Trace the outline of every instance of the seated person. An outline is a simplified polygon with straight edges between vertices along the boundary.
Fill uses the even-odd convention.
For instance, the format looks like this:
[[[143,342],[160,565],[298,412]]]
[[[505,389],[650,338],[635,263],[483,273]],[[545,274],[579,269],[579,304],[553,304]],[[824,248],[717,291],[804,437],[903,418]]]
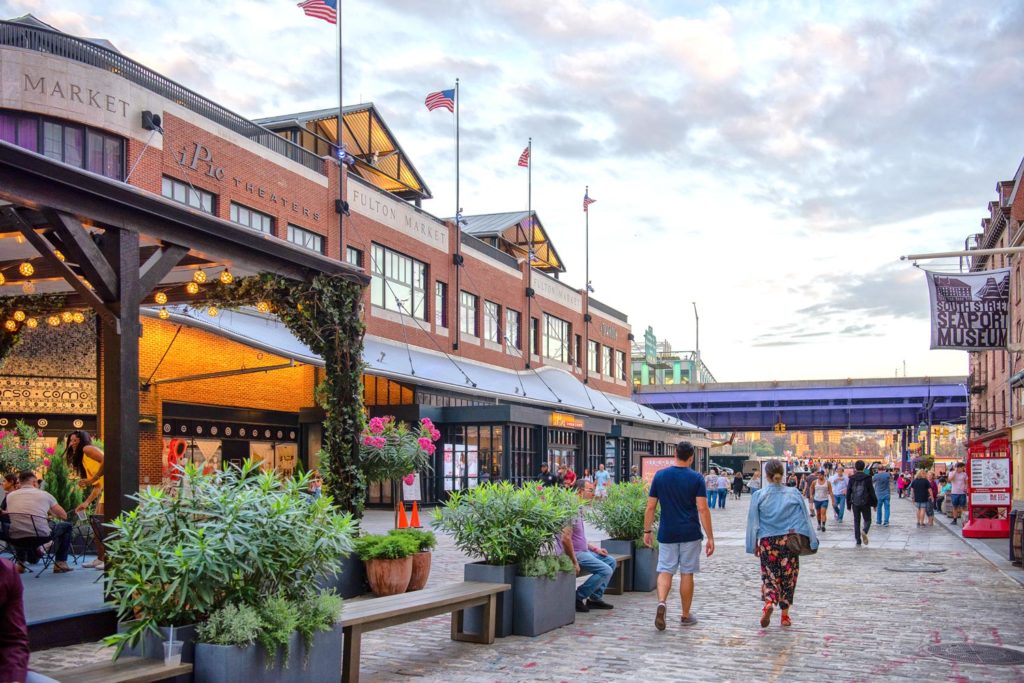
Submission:
[[[2,486],[2,496],[0,496],[0,511],[6,510],[6,495],[18,488],[18,475],[14,473],[8,473],[5,476]],[[0,541],[5,541],[9,540],[9,519],[0,515]]]
[[[42,546],[48,542],[53,542],[55,559],[54,573],[63,573],[73,571],[66,563],[70,548],[72,525],[65,521],[59,523],[51,530],[47,523],[47,516],[51,515],[62,520],[67,520],[67,514],[52,495],[38,488],[37,478],[34,472],[26,470],[19,474],[19,489],[9,493],[5,499],[7,504],[6,514],[10,522],[10,538],[14,541],[22,542],[32,538],[37,546]],[[19,573],[24,573],[24,552],[19,548],[17,569]]]
[[[577,612],[588,612],[592,609],[610,609],[614,607],[603,600],[604,592],[607,587],[616,566],[615,560],[608,556],[608,551],[589,544],[586,539],[583,513],[581,509],[573,525],[565,530],[562,537],[563,551],[572,560],[577,574],[583,569],[591,572],[590,576],[576,591],[575,607]]]
[[[0,681],[12,683],[56,683],[53,679],[28,670],[30,654],[28,634],[24,613],[22,593],[23,589],[22,584],[10,562],[0,558]]]

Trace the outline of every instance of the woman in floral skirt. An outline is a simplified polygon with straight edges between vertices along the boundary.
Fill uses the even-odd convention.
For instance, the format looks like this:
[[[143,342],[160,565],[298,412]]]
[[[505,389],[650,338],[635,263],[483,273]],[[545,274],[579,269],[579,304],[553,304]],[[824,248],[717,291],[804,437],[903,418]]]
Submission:
[[[762,628],[768,627],[775,605],[782,609],[781,625],[791,626],[789,611],[792,605],[799,572],[799,556],[787,549],[787,539],[791,532],[808,536],[812,548],[818,548],[818,540],[807,515],[803,497],[797,489],[783,486],[784,467],[780,461],[774,460],[766,464],[764,486],[753,494],[749,507],[746,540],[746,551],[760,557],[763,607],[760,623]]]

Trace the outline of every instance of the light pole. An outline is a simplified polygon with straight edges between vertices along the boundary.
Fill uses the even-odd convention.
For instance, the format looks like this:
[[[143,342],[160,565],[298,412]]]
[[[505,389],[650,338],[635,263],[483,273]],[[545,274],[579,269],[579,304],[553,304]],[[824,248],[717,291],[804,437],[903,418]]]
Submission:
[[[696,362],[695,363],[695,372],[697,383],[700,383],[700,366],[701,362],[700,358],[699,339],[699,317],[697,309],[696,302],[691,302],[694,310],[696,328],[695,351]]]

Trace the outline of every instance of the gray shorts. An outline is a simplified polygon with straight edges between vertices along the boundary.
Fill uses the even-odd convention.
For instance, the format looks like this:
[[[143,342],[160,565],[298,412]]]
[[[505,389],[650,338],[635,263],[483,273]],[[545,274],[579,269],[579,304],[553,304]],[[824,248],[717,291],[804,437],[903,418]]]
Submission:
[[[702,540],[677,543],[659,543],[659,551],[657,572],[675,574],[678,570],[679,574],[694,574],[699,572],[700,556],[702,548]]]

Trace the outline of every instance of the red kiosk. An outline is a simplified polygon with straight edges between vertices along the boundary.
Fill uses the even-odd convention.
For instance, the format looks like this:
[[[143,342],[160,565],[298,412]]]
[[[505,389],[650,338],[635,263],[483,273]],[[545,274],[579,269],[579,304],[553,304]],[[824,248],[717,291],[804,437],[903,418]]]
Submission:
[[[1008,439],[996,439],[987,444],[975,444],[969,447],[967,464],[968,478],[968,522],[963,525],[963,536],[975,538],[1007,538],[1009,534],[1009,513],[1011,506],[1012,469]]]

